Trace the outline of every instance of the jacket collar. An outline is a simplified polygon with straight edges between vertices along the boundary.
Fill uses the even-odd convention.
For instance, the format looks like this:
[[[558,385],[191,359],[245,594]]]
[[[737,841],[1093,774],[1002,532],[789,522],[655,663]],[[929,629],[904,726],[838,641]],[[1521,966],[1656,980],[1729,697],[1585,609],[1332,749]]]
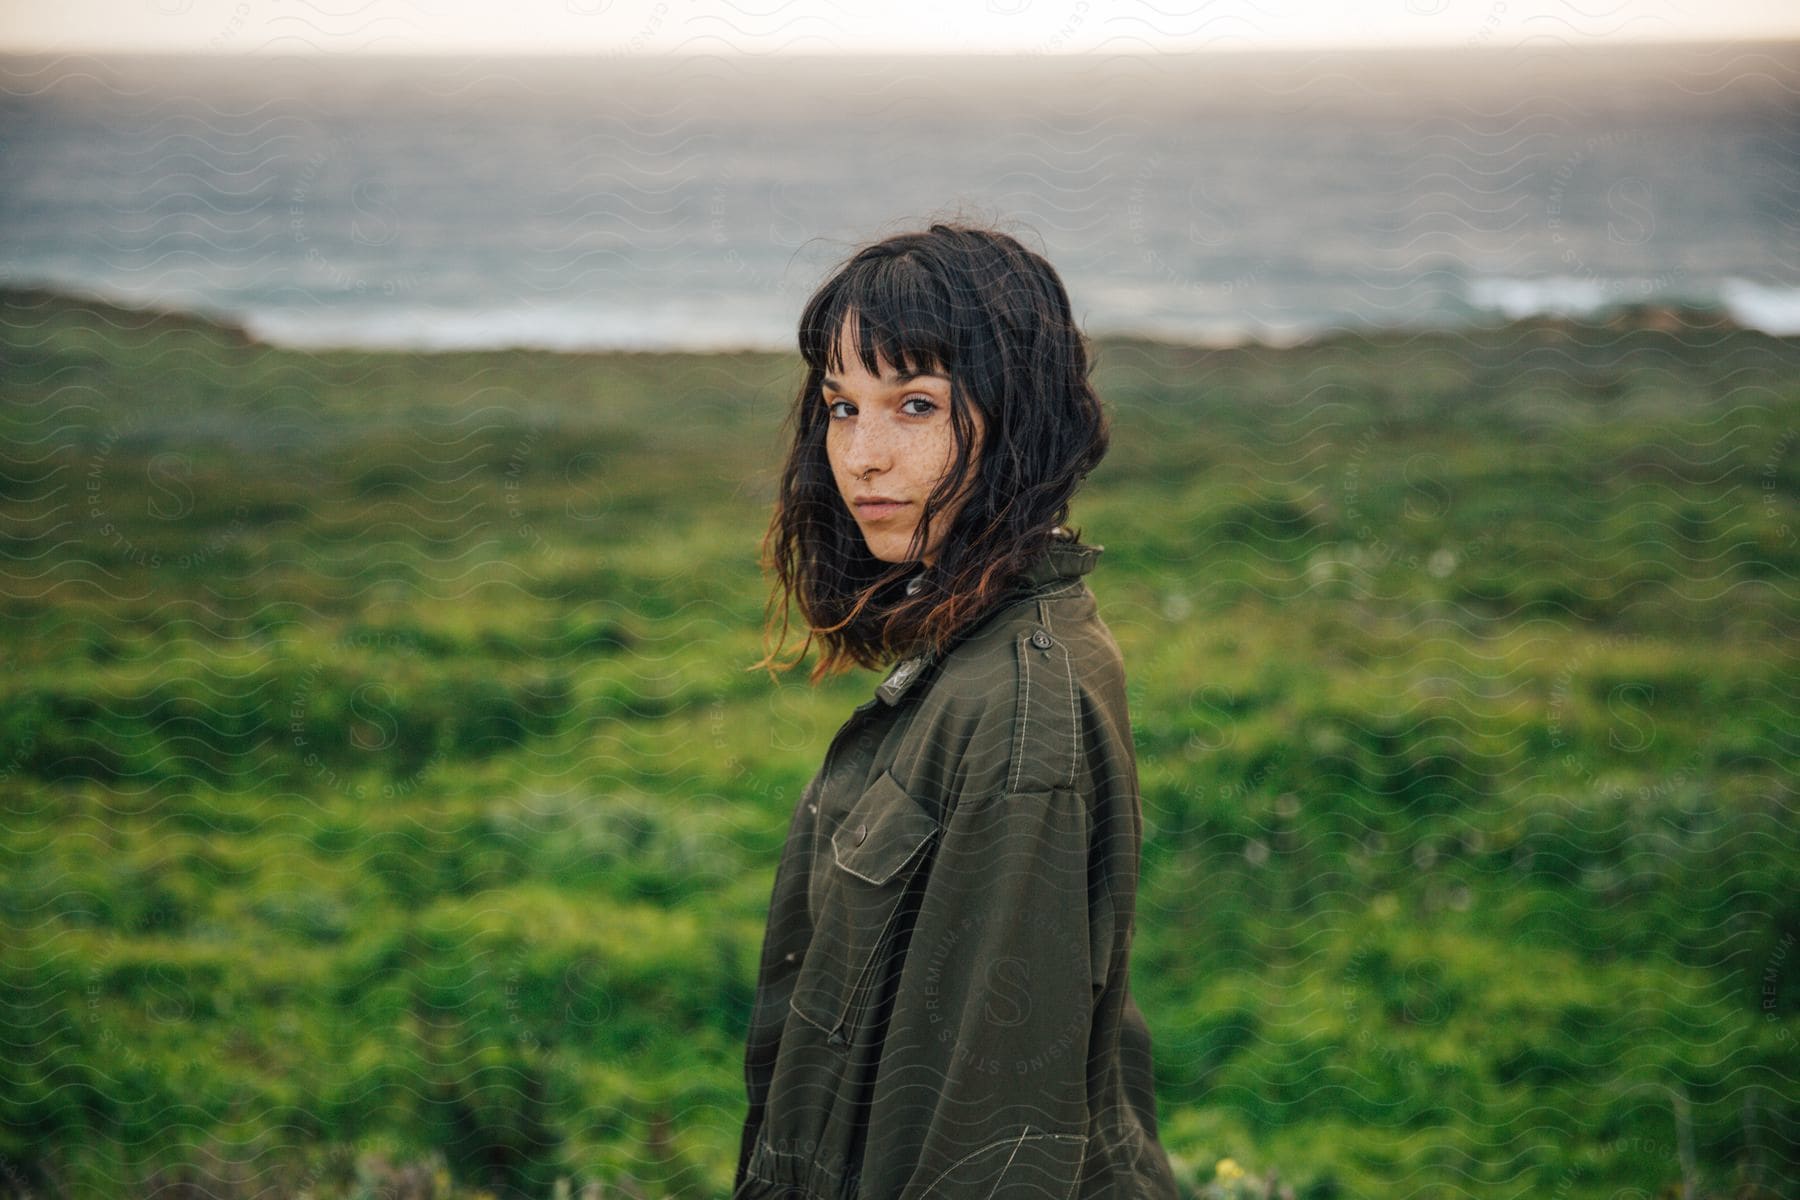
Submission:
[[[1057,536],[1019,574],[1023,588],[1029,592],[1082,576],[1092,571],[1104,546],[1079,542],[1065,536]],[[890,705],[896,705],[912,684],[926,672],[936,656],[928,649],[898,661],[875,691],[876,697]]]
[[[1066,538],[1058,538],[1050,543],[1023,572],[1021,578],[1033,589],[1084,575],[1093,569],[1104,546],[1079,542]]]

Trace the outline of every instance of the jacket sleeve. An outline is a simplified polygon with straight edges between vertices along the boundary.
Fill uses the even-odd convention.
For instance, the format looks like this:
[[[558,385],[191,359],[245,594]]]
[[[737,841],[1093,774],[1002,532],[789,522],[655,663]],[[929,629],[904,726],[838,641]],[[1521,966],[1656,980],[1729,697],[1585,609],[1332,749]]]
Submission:
[[[917,916],[897,979],[872,1095],[859,1196],[872,1200],[978,1197],[994,1200],[1059,1200],[1070,1195],[1088,1148],[1088,1045],[1096,997],[1112,956],[1111,901],[1103,873],[1090,870],[1093,791],[1086,771],[1073,769],[1068,758],[1080,744],[1072,719],[1071,676],[1060,702],[1051,692],[1017,708],[992,744],[1009,750],[986,760],[1006,769],[968,774],[971,785],[946,798],[942,837],[922,885]],[[1041,697],[1049,723],[1035,715]]]

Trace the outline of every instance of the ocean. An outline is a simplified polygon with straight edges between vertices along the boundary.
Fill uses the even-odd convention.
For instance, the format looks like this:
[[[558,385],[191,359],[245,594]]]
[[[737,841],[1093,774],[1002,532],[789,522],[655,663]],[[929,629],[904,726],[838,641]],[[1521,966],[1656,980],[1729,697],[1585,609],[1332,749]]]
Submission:
[[[1529,313],[1584,313],[1632,300],[1722,304],[1742,325],[1800,334],[1800,43],[1575,48],[1547,39],[1540,45],[1395,51],[895,58],[693,56],[688,58],[61,57],[0,59],[0,282],[217,315],[275,343],[300,347],[790,349],[805,297],[860,242],[942,218],[996,223],[1047,255],[1063,275],[1084,329],[1216,344],[1283,343],[1343,328],[1447,328]]]

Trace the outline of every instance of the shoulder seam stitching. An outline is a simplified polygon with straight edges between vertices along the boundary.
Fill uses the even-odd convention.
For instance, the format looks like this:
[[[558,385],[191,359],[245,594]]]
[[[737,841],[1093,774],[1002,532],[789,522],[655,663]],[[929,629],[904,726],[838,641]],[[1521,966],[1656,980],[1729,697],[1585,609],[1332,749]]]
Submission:
[[[1017,711],[1014,716],[1015,730],[1011,768],[1007,789],[1008,793],[1016,793],[1023,764],[1024,744],[1029,703],[1030,666],[1023,648],[1023,641],[1028,635],[1021,633],[1014,637],[1015,655],[1019,675]]]
[[[1067,787],[1071,789],[1075,787],[1079,755],[1077,751],[1080,744],[1080,726],[1079,707],[1073,670],[1072,658],[1066,645],[1059,640],[1058,644],[1065,662],[1065,668],[1069,682],[1069,696],[1071,703],[1070,743],[1068,747],[1068,755],[1070,768]]]

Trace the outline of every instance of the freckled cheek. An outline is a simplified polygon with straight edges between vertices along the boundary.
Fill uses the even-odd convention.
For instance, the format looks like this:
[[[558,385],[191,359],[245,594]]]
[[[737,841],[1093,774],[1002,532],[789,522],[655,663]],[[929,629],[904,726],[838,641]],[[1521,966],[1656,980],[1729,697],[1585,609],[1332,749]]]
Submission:
[[[828,467],[834,479],[840,483],[848,476],[842,457],[844,447],[834,428],[828,430],[824,443]]]

